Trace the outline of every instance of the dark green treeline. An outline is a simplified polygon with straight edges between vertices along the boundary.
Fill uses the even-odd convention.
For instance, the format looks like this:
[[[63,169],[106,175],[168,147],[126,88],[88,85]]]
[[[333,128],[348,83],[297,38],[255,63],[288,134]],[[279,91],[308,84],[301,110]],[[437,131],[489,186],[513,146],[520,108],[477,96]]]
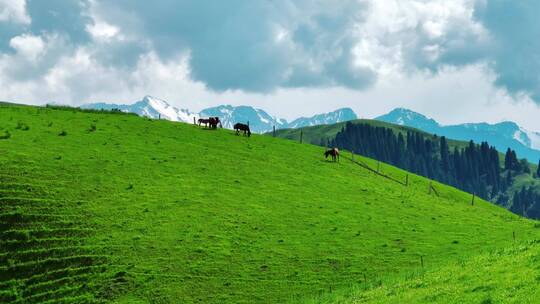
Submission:
[[[529,165],[525,160],[519,161],[514,151],[509,149],[506,154],[503,168],[500,160],[498,151],[486,142],[478,144],[470,141],[466,147],[450,149],[446,137],[430,136],[420,132],[396,132],[390,128],[371,126],[373,125],[347,123],[337,135],[327,144],[388,163],[417,174],[445,183],[468,192],[474,193],[481,198],[503,204],[508,204],[509,197],[506,193],[508,188],[513,183],[513,176],[524,172],[530,173]],[[530,208],[540,208],[540,204],[535,206],[531,195],[525,199],[529,202],[524,205],[517,199],[513,199],[514,203],[511,210],[517,213],[530,216],[535,213]],[[540,196],[536,199],[540,202]]]

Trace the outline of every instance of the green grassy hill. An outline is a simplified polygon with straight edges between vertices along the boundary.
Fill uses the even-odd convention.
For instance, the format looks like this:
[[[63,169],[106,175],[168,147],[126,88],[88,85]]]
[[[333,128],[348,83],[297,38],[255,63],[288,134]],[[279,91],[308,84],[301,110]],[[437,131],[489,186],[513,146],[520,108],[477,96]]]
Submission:
[[[417,273],[408,277],[396,278],[383,283],[368,284],[322,296],[305,303],[457,303],[537,303],[540,298],[540,270],[538,266],[540,259],[540,245],[537,241],[521,243],[503,250],[496,250],[487,254],[483,254],[470,259],[453,262],[439,269]]]
[[[321,140],[326,143],[329,140],[334,139],[337,134],[343,129],[348,122],[341,122],[341,123],[326,125],[321,125],[292,129],[282,129],[276,130],[276,137],[299,141],[301,136],[304,143],[310,143],[316,145],[321,145]],[[367,124],[376,127],[381,127],[390,129],[397,133],[401,133],[405,136],[407,132],[417,132],[423,134],[427,138],[432,140],[435,138],[434,134],[428,133],[422,130],[406,126],[398,125],[376,120],[366,119],[358,119],[351,122],[358,124]],[[451,139],[447,139],[449,147],[452,149],[456,147],[460,149],[467,147],[469,142]],[[519,181],[533,183],[532,178],[522,176]],[[504,153],[498,152],[501,160],[501,165],[504,165]],[[536,172],[537,165],[530,163],[529,165],[532,171]],[[266,135],[274,135],[271,131],[270,133],[266,133]]]
[[[371,284],[417,273],[423,259],[425,271],[435,271],[448,264],[514,245],[513,233],[517,243],[538,239],[540,231],[537,223],[519,217],[480,199],[472,207],[469,194],[434,182],[439,196],[428,192],[429,180],[410,174],[408,187],[367,170],[343,158],[339,164],[322,159],[322,148],[267,136],[238,137],[228,130],[208,130],[187,124],[150,120],[131,115],[84,112],[74,110],[0,105],[0,302],[27,303],[89,303],[105,301],[120,303],[267,303],[300,302],[363,284]],[[382,164],[380,171],[398,180],[404,180],[407,172]],[[374,167],[375,161],[357,157],[359,161]]]
[[[344,128],[347,122],[328,125],[321,125],[295,129],[282,129],[276,131],[276,137],[299,141],[301,138],[303,143],[309,143],[322,146],[326,146],[328,141],[334,139],[338,133]],[[532,173],[519,173],[513,176],[512,183],[504,194],[510,200],[502,202],[496,198],[492,198],[494,203],[498,203],[506,208],[510,208],[512,203],[512,198],[515,192],[520,190],[524,187],[531,187],[540,193],[540,179],[535,176],[537,169],[537,165],[528,163]],[[421,130],[405,126],[397,125],[381,121],[365,119],[351,121],[356,124],[365,124],[376,127],[380,127],[389,129],[396,133],[401,133],[405,136],[407,132],[420,133],[427,139],[435,140],[434,134],[427,133]],[[451,151],[456,147],[459,149],[465,148],[469,143],[465,141],[461,141],[448,139],[448,144]],[[504,167],[505,151],[499,151],[499,156],[501,167]],[[506,171],[503,170],[503,175],[506,176]],[[267,133],[267,135],[272,135],[272,133]]]

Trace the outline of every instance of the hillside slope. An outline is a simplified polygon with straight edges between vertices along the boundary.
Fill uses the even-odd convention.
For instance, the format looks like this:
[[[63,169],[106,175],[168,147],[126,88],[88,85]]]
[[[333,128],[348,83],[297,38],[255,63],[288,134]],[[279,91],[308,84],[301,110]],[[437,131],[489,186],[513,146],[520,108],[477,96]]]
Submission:
[[[447,154],[451,161],[447,161],[448,166],[441,169],[441,138],[414,128],[373,120],[363,119],[341,124],[294,129],[278,130],[275,136],[293,140],[307,142],[324,146],[334,145],[342,149],[353,150],[357,152],[398,166],[402,168],[452,185],[490,200],[494,203],[508,208],[521,215],[532,218],[540,218],[540,201],[533,197],[516,202],[513,199],[516,193],[530,190],[540,194],[540,180],[537,173],[537,165],[528,163],[523,159],[519,160],[522,169],[513,169],[511,173],[506,167],[505,155],[498,150],[499,166],[494,159],[493,166],[494,172],[500,172],[500,180],[494,183],[481,177],[486,176],[478,172],[471,174],[457,169],[469,167],[462,161],[458,161],[463,157],[456,154],[455,149],[461,150],[462,155],[467,148],[469,156],[473,151],[469,142],[445,139],[448,150]],[[409,134],[414,135],[421,135],[422,141],[414,153],[407,153],[416,148],[406,135]],[[397,136],[399,132],[403,137],[402,145],[397,143]],[[395,136],[394,140],[388,136],[384,135],[387,130]],[[401,151],[395,152],[397,146]],[[487,171],[492,169],[478,168]],[[477,178],[470,178],[476,174]],[[492,145],[489,141],[488,148]],[[473,163],[479,164],[478,160]],[[422,145],[428,147],[423,149]]]
[[[338,292],[305,302],[327,303],[457,303],[537,303],[540,298],[540,270],[538,263],[540,256],[540,242],[523,242],[506,249],[480,255],[470,259],[451,263],[435,271],[419,272],[415,275],[384,283],[380,282],[378,287],[368,286],[358,287],[350,290]]]
[[[373,282],[384,276],[414,271],[420,267],[419,256],[424,257],[428,270],[481,252],[511,246],[513,232],[519,240],[537,239],[540,233],[534,222],[519,217],[479,199],[471,206],[470,195],[434,182],[438,195],[428,192],[429,180],[411,174],[407,187],[362,168],[343,157],[340,163],[327,162],[322,157],[322,148],[265,136],[240,137],[227,130],[207,130],[188,124],[151,120],[131,115],[84,112],[74,110],[0,105],[0,302],[30,303],[51,302],[93,303],[106,300],[122,303],[172,303],[179,302],[252,303],[297,302],[301,299],[363,282]],[[383,164],[379,171],[403,181],[407,173]],[[360,161],[375,168],[375,161],[356,157]]]

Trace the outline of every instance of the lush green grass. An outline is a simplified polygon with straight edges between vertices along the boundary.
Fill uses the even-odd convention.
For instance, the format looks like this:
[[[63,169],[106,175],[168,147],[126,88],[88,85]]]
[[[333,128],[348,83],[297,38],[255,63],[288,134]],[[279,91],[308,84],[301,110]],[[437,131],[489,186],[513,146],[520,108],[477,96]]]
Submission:
[[[187,124],[150,120],[130,115],[94,113],[61,109],[0,105],[0,132],[7,131],[11,136],[0,141],[0,297],[21,302],[71,300],[76,303],[108,300],[124,303],[179,303],[192,302],[267,303],[296,302],[359,284],[374,283],[386,278],[418,271],[422,255],[426,271],[491,250],[512,246],[513,231],[519,241],[537,239],[540,233],[534,222],[521,218],[480,199],[471,207],[470,195],[434,182],[440,197],[428,193],[429,180],[411,175],[408,188],[375,174],[343,158],[339,164],[325,161],[320,147],[264,136],[240,137],[227,130],[206,130]],[[382,164],[380,171],[403,181],[407,172]],[[355,158],[375,168],[374,160]]]
[[[483,254],[468,260],[453,262],[439,269],[430,271],[419,271],[417,274],[371,285],[358,286],[354,289],[326,295],[311,301],[317,303],[457,303],[537,303],[540,298],[540,244],[536,242],[522,242],[503,250],[497,250],[488,254]]]

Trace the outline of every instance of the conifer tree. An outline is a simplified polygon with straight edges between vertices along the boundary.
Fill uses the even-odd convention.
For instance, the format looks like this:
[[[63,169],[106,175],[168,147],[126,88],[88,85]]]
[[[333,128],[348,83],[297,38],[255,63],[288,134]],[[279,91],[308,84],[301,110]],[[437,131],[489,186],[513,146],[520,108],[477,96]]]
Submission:
[[[522,170],[522,169],[518,160],[517,157],[515,150],[512,150],[511,153],[511,159],[513,170],[518,171],[516,172],[521,172]]]
[[[512,152],[510,148],[508,148],[505,154],[505,170],[512,170],[513,168],[512,156]]]
[[[526,159],[522,159],[519,163],[520,171],[524,173],[530,174],[531,173],[528,161]]]
[[[445,137],[443,135],[440,139],[440,152],[442,168],[445,173],[449,171],[449,149],[448,144]]]

